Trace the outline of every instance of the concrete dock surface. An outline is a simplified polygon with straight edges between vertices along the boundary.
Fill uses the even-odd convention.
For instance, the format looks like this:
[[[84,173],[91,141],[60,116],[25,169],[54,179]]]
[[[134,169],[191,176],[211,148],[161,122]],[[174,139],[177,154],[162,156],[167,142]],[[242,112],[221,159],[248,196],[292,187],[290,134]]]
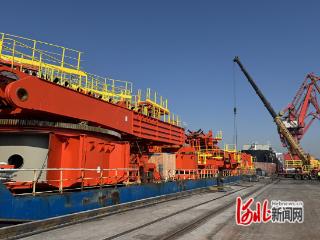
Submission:
[[[267,185],[263,183],[254,183],[254,184],[227,186],[225,192],[212,191],[161,203],[151,206],[136,209],[114,215],[104,217],[44,232],[24,238],[25,239],[100,239],[133,239],[137,240],[156,239],[257,239],[277,239],[281,240],[292,239],[319,239],[320,224],[318,220],[320,219],[320,182],[300,181],[288,179],[283,179],[277,182]],[[304,201],[304,223],[254,223],[249,226],[237,226],[235,220],[235,205],[237,196],[250,197],[262,202],[264,199],[277,200]],[[195,226],[184,231],[179,231],[193,221],[199,219],[203,216],[208,215],[208,211],[213,213],[206,220]],[[172,231],[179,234],[171,235]]]

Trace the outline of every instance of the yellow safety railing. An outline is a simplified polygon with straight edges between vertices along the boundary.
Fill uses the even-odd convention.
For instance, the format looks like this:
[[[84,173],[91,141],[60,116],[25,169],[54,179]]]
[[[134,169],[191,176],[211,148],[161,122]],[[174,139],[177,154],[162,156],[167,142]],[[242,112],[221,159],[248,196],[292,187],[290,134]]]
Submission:
[[[212,178],[217,177],[219,171],[216,169],[175,169],[171,175],[167,180],[180,180],[193,179],[197,179]]]
[[[304,163],[300,160],[285,160],[285,169],[295,168],[296,169],[301,169],[302,171],[303,172],[308,173],[312,171],[314,169],[318,169],[319,167],[318,163],[314,161],[311,160],[310,164],[309,165],[303,164]]]
[[[234,144],[225,144],[224,147],[224,151],[229,152],[237,152],[236,145]]]
[[[309,172],[315,168],[311,165],[303,165],[302,169],[304,173],[305,172]]]
[[[198,164],[206,164],[207,158],[208,158],[212,157],[212,153],[210,153],[203,151],[198,151],[197,154]]]
[[[198,161],[198,164],[206,164],[208,158],[219,160],[223,159],[223,151],[220,149],[216,149],[210,148],[212,149],[207,149],[199,150],[196,152]]]
[[[40,68],[43,67],[49,67],[59,71],[71,74],[81,75],[85,76],[86,74],[80,70],[81,52],[76,50],[44,42],[13,35],[2,33],[0,33],[0,56],[2,59],[11,61],[13,65],[13,63],[27,64],[28,65]]]
[[[140,181],[139,169],[135,168],[115,168],[105,169],[77,168],[46,168],[40,169],[34,168],[36,169],[0,169],[0,174],[6,174],[9,176],[8,179],[0,179],[4,181],[6,185],[10,185],[10,183],[16,183],[15,176],[18,173],[24,172],[30,174],[26,174],[23,180],[18,181],[27,187],[29,183],[32,187],[32,194],[35,195],[37,194],[36,188],[39,184],[48,183],[46,184],[58,183],[59,187],[59,192],[63,192],[64,188],[69,188],[65,187],[63,183],[69,181],[81,183],[81,189],[85,188],[84,182],[90,180],[95,180],[95,184],[88,186],[89,187],[98,186],[102,187],[116,185],[120,182],[126,184],[135,183],[139,183]],[[50,172],[56,173],[55,179],[46,179],[48,178],[41,179],[41,174],[46,175]],[[80,172],[80,178],[76,173],[75,176],[77,177],[70,177],[70,171],[71,172]],[[93,177],[86,177],[91,174],[93,174]],[[67,174],[69,177],[66,177]]]
[[[303,164],[304,163],[300,160],[285,160],[285,167],[288,168],[302,168]]]
[[[223,134],[221,130],[217,132],[215,136],[216,139],[220,139],[220,141],[223,137]]]
[[[52,82],[86,93],[91,94],[106,100],[112,98],[117,101],[124,100],[131,100],[132,83],[124,81],[109,79],[85,72],[80,69],[81,65],[81,52],[79,51],[52,44],[44,42],[21,37],[4,33],[0,33],[0,59],[6,61],[11,64],[12,67],[19,66],[25,71]]]
[[[53,44],[9,34],[0,33],[0,60],[14,68],[20,68],[20,70],[30,74],[55,83],[92,96],[110,102],[117,102],[122,101],[126,102],[128,108],[132,109],[141,113],[181,127],[181,121],[179,117],[168,110],[168,100],[158,95],[155,91],[152,95],[149,87],[143,99],[140,89],[135,97],[132,94],[132,83],[130,82],[101,77],[81,70],[81,62],[82,52],[76,50]]]
[[[159,109],[161,109],[163,112],[168,113],[170,112],[168,108],[168,101],[167,99],[163,99],[163,97],[158,95],[157,92],[153,92],[155,93],[151,94],[151,89],[149,88],[147,88],[146,95],[146,102],[150,103]]]
[[[163,98],[163,97],[156,92],[151,93],[151,89],[147,87],[144,97],[141,90],[138,90],[137,95],[133,96],[132,104],[135,110],[139,111],[145,115],[150,116],[154,118],[156,118],[168,123],[176,125],[181,126],[181,121],[178,115],[171,113],[169,109],[168,108],[168,100]]]

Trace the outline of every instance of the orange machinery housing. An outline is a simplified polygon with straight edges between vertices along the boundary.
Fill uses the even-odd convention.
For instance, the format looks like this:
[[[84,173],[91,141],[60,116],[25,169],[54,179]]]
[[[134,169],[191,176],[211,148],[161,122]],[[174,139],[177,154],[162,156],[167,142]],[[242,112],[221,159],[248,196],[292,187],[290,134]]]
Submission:
[[[251,174],[255,172],[255,165],[254,161],[253,156],[247,153],[242,152],[241,155],[241,160],[239,168],[241,169],[242,173],[247,174]]]
[[[140,173],[153,171],[155,166],[146,162],[146,158],[148,146],[165,144],[181,146],[185,141],[184,129],[178,126],[129,109],[122,102],[114,103],[104,101],[100,99],[45,80],[35,76],[31,76],[21,71],[17,67],[11,68],[2,64],[0,68],[0,91],[1,107],[0,112],[1,132],[20,132],[45,133],[49,134],[48,168],[89,168],[93,169],[98,167],[102,169],[123,168],[138,168]],[[80,171],[70,170],[62,177],[70,180],[63,181],[63,187],[69,187],[78,183],[81,176]],[[59,187],[59,171],[49,171],[47,177],[48,183],[53,186]],[[116,178],[108,178],[116,172],[103,172],[104,183],[114,182]],[[123,180],[125,175],[124,171],[117,171],[117,182]],[[87,180],[84,185],[97,185],[96,180]],[[85,175],[99,175],[100,172],[86,171]],[[130,171],[130,175],[137,175]]]
[[[177,170],[181,169],[185,170],[189,170],[198,169],[199,173],[202,170],[211,170],[210,173],[213,174],[221,170],[229,170],[229,173],[232,174],[238,173],[238,170],[252,168],[253,165],[251,156],[247,154],[236,151],[235,146],[226,145],[224,149],[220,148],[218,145],[222,138],[222,134],[223,133],[219,132],[214,136],[211,130],[207,133],[205,133],[201,130],[196,131],[189,131],[186,135],[186,145],[182,147],[177,151],[176,156],[176,166]],[[181,170],[179,174],[182,174]]]
[[[121,182],[125,180],[124,178],[125,174],[124,170],[112,171],[107,171],[103,172],[103,180],[101,183],[100,172],[104,169],[116,169],[128,167],[130,164],[130,144],[127,142],[112,141],[112,139],[108,139],[95,136],[89,136],[85,134],[77,135],[70,135],[55,133],[50,135],[50,147],[55,150],[49,152],[48,161],[48,168],[66,169],[67,168],[77,170],[63,171],[63,179],[69,179],[63,182],[65,187],[80,185],[82,180],[84,186],[93,186],[101,184],[110,184],[116,181]],[[58,182],[56,180],[60,178],[60,171],[49,171],[47,175],[48,184],[54,186],[58,186]],[[84,171],[82,172],[78,169],[97,169],[97,171]]]

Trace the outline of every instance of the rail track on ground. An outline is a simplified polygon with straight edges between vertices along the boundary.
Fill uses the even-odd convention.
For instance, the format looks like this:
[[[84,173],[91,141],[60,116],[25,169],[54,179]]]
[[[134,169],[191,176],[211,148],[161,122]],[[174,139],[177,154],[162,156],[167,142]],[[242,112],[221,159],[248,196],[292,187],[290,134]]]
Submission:
[[[177,228],[164,234],[163,235],[156,238],[158,240],[170,240],[177,239],[182,236],[192,231],[200,226],[206,222],[210,219],[216,216],[236,203],[234,202],[236,201],[230,201],[230,202],[215,209],[213,209],[204,214]],[[258,188],[243,195],[242,198],[246,198],[259,191],[262,188]],[[242,189],[238,190],[239,191]]]
[[[175,239],[191,231],[199,226],[211,218],[222,212],[233,205],[236,202],[230,201],[221,206],[213,209],[202,215],[193,219],[189,222],[185,224],[179,226],[179,227],[160,236],[153,238],[159,240]],[[120,237],[124,237],[129,234],[154,224],[156,224],[173,217],[191,210],[203,205],[209,204],[219,199],[221,199],[231,195],[234,195],[239,192],[254,186],[255,185],[249,185],[243,186],[239,189],[232,191],[228,192],[221,196],[215,197],[209,200],[204,201],[182,209],[162,217],[158,218],[154,220],[138,226],[105,238],[102,240],[109,240],[116,239]],[[245,194],[241,196],[245,198],[255,193],[270,184],[266,184],[260,188],[256,188]]]

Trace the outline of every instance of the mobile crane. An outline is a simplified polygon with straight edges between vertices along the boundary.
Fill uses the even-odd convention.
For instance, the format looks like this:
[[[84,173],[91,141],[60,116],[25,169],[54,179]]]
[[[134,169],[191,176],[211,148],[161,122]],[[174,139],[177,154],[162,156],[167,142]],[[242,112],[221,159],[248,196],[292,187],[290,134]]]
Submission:
[[[315,118],[319,118],[320,109],[314,96],[315,88],[320,94],[320,89],[316,83],[319,79],[314,76],[309,74],[307,79],[312,81],[308,85],[306,80],[303,85],[299,90],[294,100],[281,114],[277,114],[256,84],[241,62],[238,56],[236,56],[233,61],[238,64],[241,70],[257,94],[272,117],[277,126],[280,137],[283,144],[288,149],[288,153],[285,156],[285,167],[289,168],[290,167],[294,169],[294,172],[289,173],[297,179],[303,179],[308,178],[318,170],[318,164],[315,164],[310,155],[303,150],[304,149],[298,144],[302,137],[308,129]],[[316,108],[316,112],[307,113],[310,102]],[[310,121],[305,125],[305,120],[308,115],[312,116]],[[303,92],[307,85],[307,93],[301,102]]]

